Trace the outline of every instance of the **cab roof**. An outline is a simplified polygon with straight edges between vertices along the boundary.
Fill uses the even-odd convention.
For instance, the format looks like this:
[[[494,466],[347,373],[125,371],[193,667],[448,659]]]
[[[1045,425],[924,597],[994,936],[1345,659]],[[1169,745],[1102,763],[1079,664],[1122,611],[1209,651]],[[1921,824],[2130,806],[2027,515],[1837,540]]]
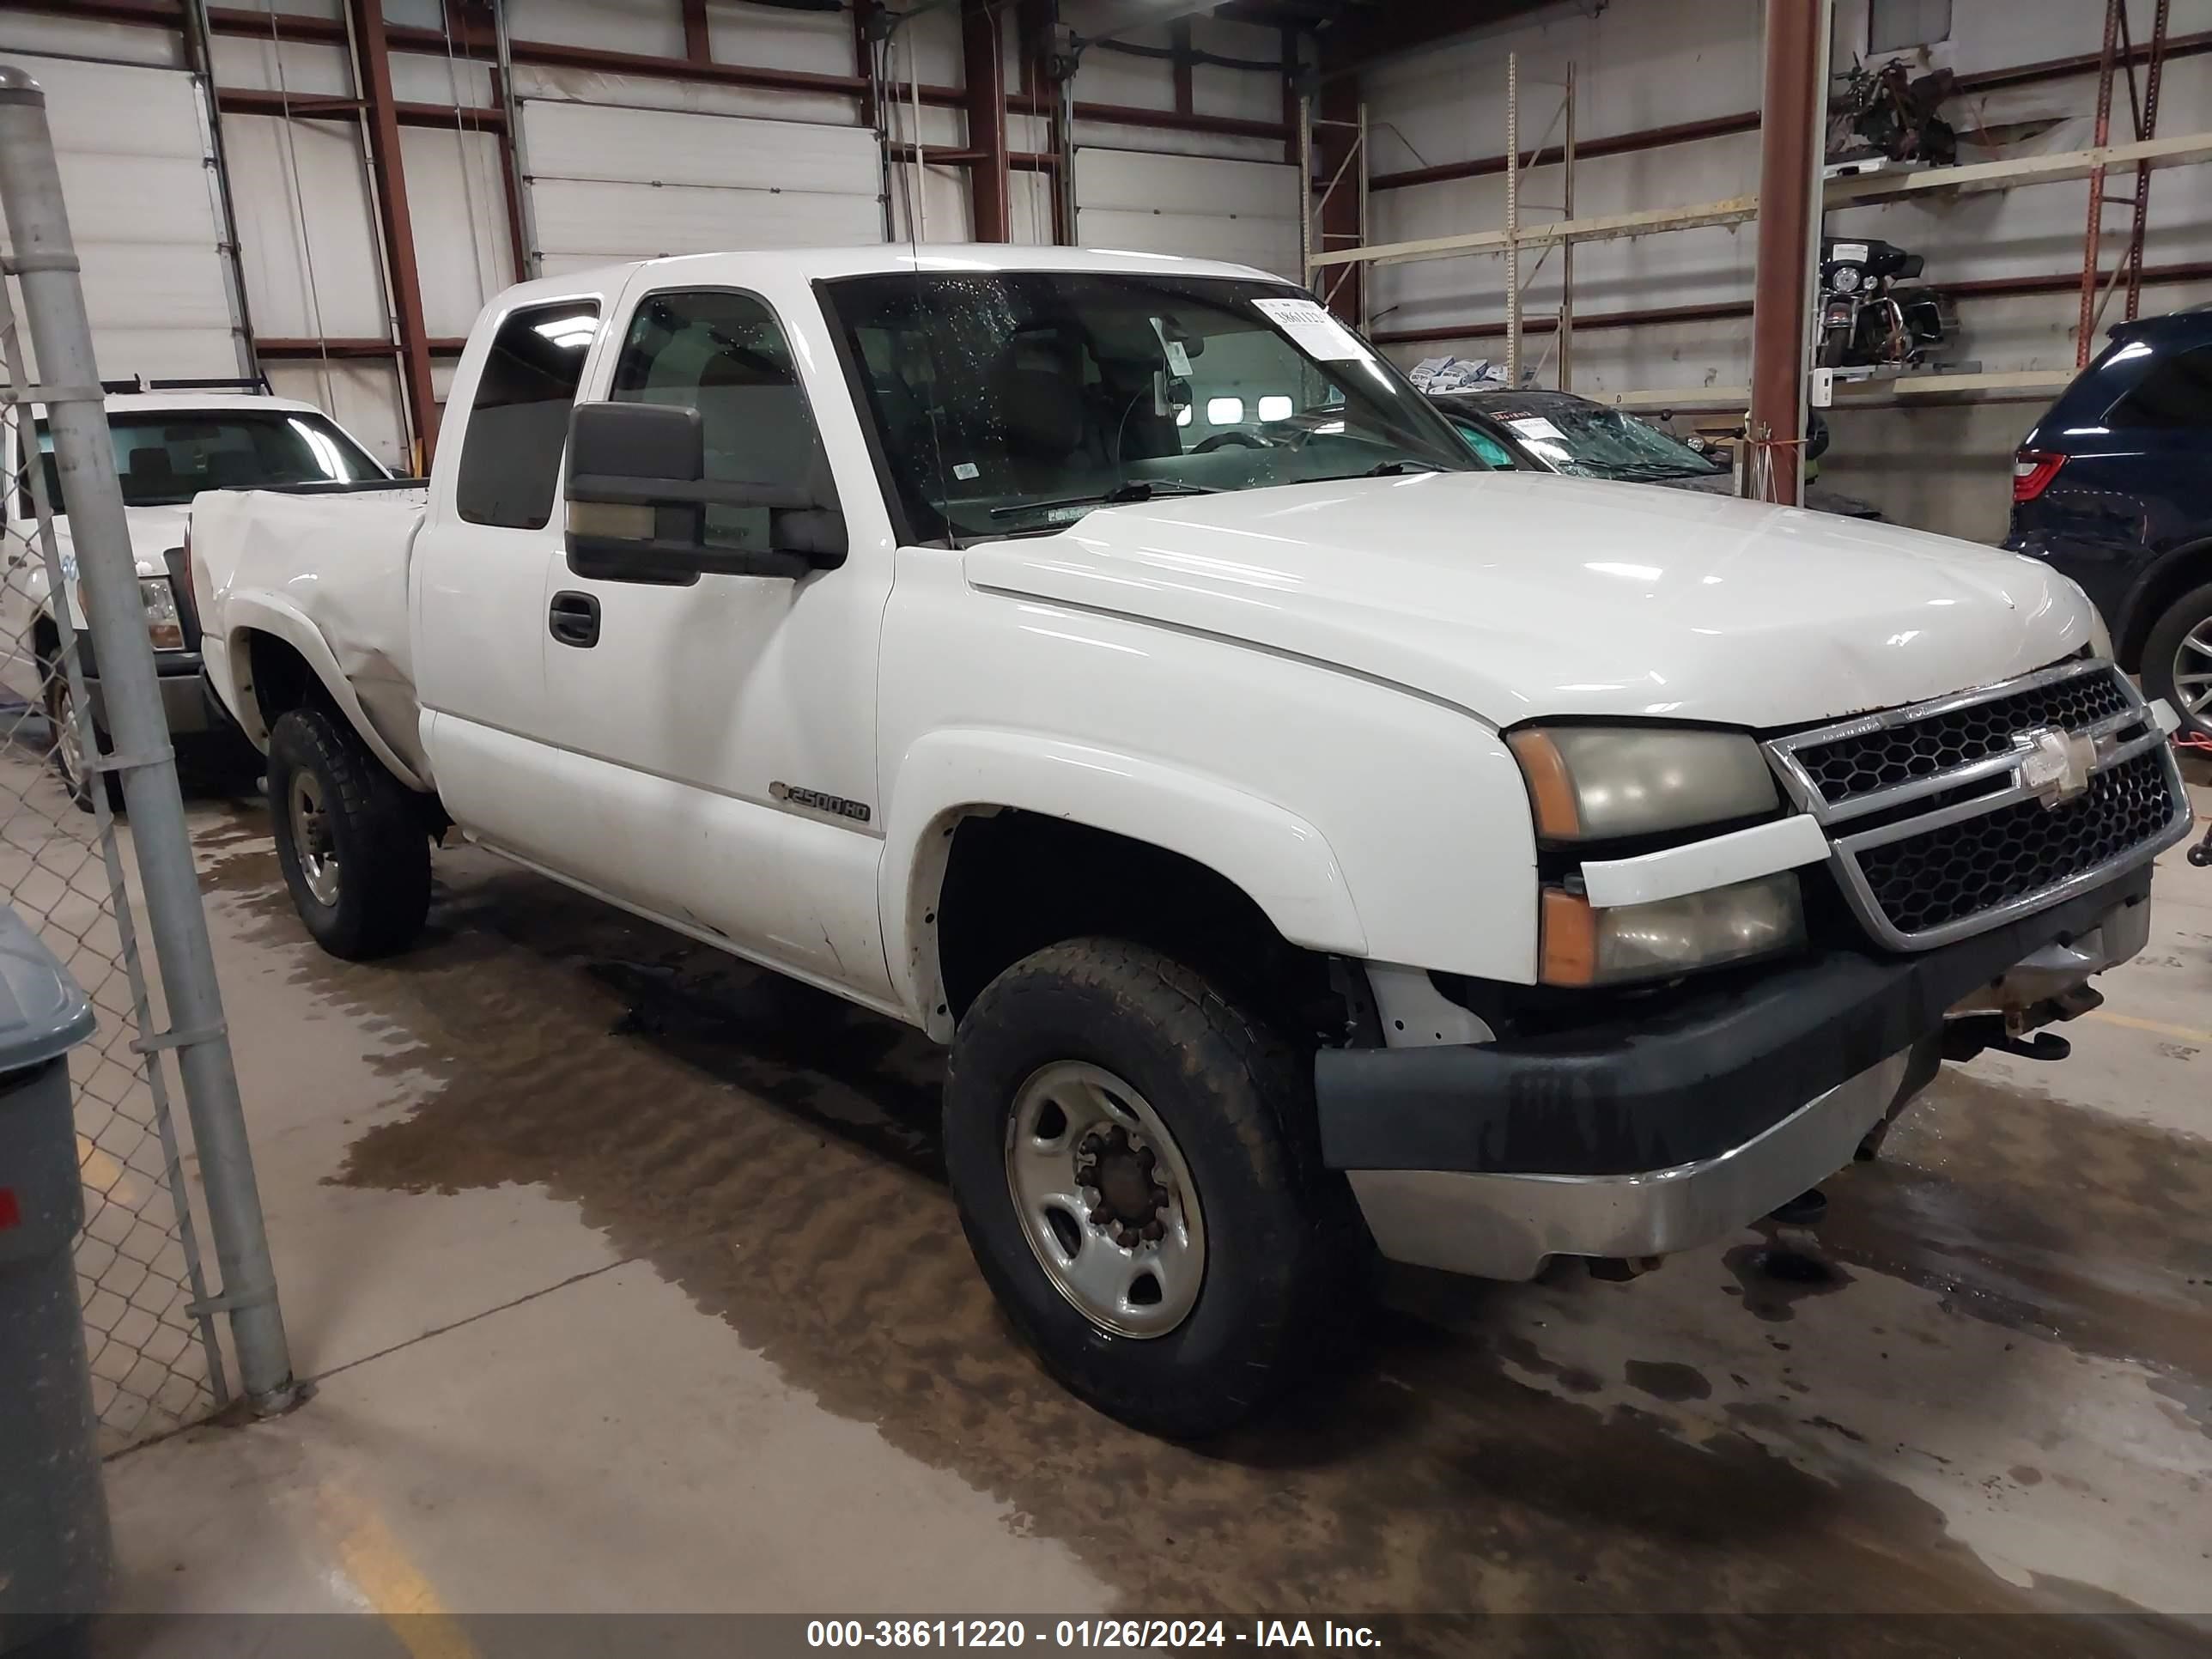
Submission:
[[[697,253],[616,263],[525,283],[507,291],[512,300],[573,294],[580,288],[616,288],[644,267],[679,271],[684,267],[737,263],[802,281],[911,271],[932,274],[972,272],[1061,271],[1179,276],[1285,283],[1290,279],[1249,266],[1147,252],[989,244],[887,243],[859,246]]]

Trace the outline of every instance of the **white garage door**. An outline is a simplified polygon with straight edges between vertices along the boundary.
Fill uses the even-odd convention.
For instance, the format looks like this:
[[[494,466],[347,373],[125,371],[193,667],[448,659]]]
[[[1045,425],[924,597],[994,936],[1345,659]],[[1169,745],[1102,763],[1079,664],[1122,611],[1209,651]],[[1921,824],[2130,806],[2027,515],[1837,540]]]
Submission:
[[[1078,242],[1082,246],[1176,254],[1247,264],[1300,281],[1300,260],[1297,168],[1292,165],[1084,147],[1077,154]]]
[[[620,259],[694,252],[878,243],[884,239],[880,159],[876,135],[868,129],[528,99],[521,108],[533,232],[543,270],[549,275]]]
[[[28,71],[44,88],[101,378],[233,376],[240,373],[237,332],[222,240],[208,120],[196,77],[177,70],[9,53],[7,61]]]

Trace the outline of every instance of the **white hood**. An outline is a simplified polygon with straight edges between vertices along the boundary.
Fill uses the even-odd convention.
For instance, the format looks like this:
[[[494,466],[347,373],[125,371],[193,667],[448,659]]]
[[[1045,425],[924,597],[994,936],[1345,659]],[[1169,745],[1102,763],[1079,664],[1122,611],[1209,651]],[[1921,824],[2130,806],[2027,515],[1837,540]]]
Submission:
[[[1291,653],[1443,698],[1502,726],[1537,716],[1577,714],[1674,718],[1763,727],[1843,717],[1997,680],[2058,660],[2092,639],[2093,611],[2079,589],[2041,563],[1968,543],[1828,514],[1631,485],[1500,472],[1413,476],[1173,499],[1095,512],[1059,536],[985,544],[965,554],[969,579],[978,586],[1111,611]]]
[[[127,506],[125,515],[138,574],[143,576],[166,574],[165,551],[182,544],[190,517],[189,504]],[[75,570],[74,546],[68,515],[58,515],[56,521],[57,540],[65,569]]]

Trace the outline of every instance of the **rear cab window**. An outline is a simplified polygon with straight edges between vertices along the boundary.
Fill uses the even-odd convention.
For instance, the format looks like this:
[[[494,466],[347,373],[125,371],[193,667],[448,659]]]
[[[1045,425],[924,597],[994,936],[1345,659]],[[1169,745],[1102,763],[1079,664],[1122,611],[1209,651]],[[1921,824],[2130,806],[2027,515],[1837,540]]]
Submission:
[[[455,486],[455,508],[463,521],[483,526],[542,531],[551,520],[569,419],[601,313],[596,300],[580,299],[526,307],[513,313],[502,322],[489,348],[470,409]]]

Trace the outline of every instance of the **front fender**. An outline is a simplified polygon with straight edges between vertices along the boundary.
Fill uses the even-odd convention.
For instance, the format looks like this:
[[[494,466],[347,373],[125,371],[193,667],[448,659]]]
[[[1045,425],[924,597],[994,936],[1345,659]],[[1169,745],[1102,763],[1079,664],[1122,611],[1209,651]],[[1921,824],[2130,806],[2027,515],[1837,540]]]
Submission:
[[[223,704],[257,744],[265,749],[270,737],[250,685],[251,658],[246,635],[264,632],[297,650],[361,740],[392,774],[413,790],[427,791],[429,786],[376,732],[322,632],[300,611],[269,595],[233,592],[222,597],[224,629],[221,653],[207,653],[210,676]]]
[[[1211,777],[1164,763],[1028,732],[969,727],[926,733],[901,758],[892,789],[878,894],[889,968],[902,1000],[921,1013],[933,1036],[950,1036],[938,978],[935,908],[954,830],[961,817],[977,810],[1011,808],[1056,817],[1176,853],[1223,876],[1250,897],[1286,940],[1310,949],[1354,957],[1367,955],[1366,938],[1336,856],[1317,830],[1290,811]]]

